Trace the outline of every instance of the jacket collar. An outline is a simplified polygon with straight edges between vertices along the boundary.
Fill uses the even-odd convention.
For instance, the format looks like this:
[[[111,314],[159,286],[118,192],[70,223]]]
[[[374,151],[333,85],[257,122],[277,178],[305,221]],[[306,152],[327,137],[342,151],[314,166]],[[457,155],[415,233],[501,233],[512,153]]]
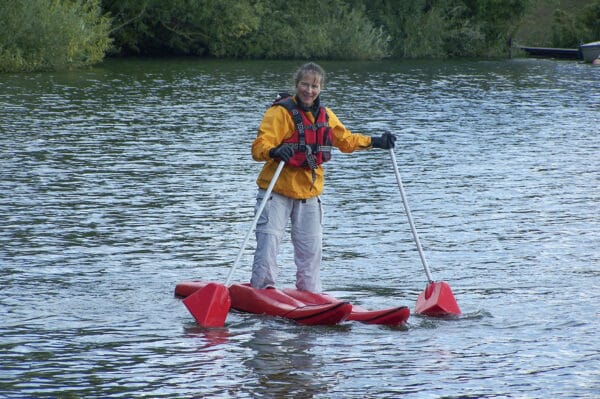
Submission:
[[[320,107],[320,96],[317,97],[314,102],[312,106],[313,107],[306,107],[302,105],[302,103],[298,100],[296,95],[293,96],[294,101],[298,106],[301,109],[306,112],[311,112],[312,114],[316,116]]]

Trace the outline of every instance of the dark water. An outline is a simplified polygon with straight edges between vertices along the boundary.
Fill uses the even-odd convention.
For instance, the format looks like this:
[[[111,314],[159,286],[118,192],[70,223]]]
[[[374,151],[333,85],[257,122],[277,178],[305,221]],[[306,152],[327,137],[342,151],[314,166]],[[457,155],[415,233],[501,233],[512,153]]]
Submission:
[[[330,75],[323,99],[350,129],[374,135],[390,129],[399,136],[396,154],[412,211],[434,278],[449,282],[465,315],[455,321],[412,316],[406,329],[347,323],[336,327],[306,327],[267,317],[230,313],[224,329],[208,330],[197,327],[181,302],[173,298],[174,284],[190,277],[224,282],[252,218],[256,177],[261,165],[251,160],[249,149],[263,112],[277,91],[288,89],[297,62],[111,61],[89,71],[0,76],[0,397],[5,398],[441,398],[600,398],[600,69],[587,64],[541,60],[392,63],[322,63]],[[376,150],[349,155],[337,153],[327,167],[325,249],[322,273],[325,291],[372,308],[414,304],[426,281],[405,217],[388,153]],[[284,266],[280,286],[293,286],[294,270],[288,237],[279,258]],[[249,280],[252,239],[233,281]]]

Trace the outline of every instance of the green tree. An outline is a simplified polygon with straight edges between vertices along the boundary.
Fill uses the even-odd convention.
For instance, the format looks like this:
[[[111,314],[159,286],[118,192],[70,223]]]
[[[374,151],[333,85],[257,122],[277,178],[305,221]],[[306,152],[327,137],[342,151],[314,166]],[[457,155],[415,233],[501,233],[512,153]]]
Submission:
[[[111,44],[108,32],[110,25],[109,19],[101,13],[99,0],[80,1],[72,0],[31,0],[27,1],[5,0],[0,3],[0,72],[50,70],[75,68],[96,63],[102,60]]]
[[[591,41],[600,40],[600,0],[596,0],[596,1],[590,4],[583,9],[581,17],[581,22],[584,27],[586,36],[583,37],[587,41]]]
[[[576,47],[582,42],[590,42],[600,39],[600,0],[597,0],[584,7],[570,12],[559,9],[555,10],[552,28],[552,45],[558,47]]]
[[[516,31],[517,22],[524,13],[529,3],[529,0],[466,0],[465,2],[471,11],[469,18],[473,24],[479,25],[479,30],[482,34],[485,45],[481,50],[480,54],[485,55],[492,55],[503,54],[510,39]]]
[[[332,0],[327,2],[316,0],[300,2],[292,2],[285,0],[262,0],[260,27],[246,37],[244,41],[247,45],[247,56],[253,58],[315,58],[344,59],[379,59],[389,55],[388,44],[390,38],[381,27],[377,27],[366,17],[364,6],[351,7],[342,0]]]
[[[173,0],[169,1],[159,0],[102,0],[103,7],[114,19],[113,28],[110,34],[114,37],[116,51],[122,55],[134,54],[151,55],[198,55],[225,56],[231,54],[236,55],[244,52],[239,43],[241,38],[258,28],[260,20],[260,4],[247,0]]]
[[[431,58],[473,56],[497,56],[505,53],[510,35],[529,0],[372,0],[367,4],[367,14],[375,25],[381,25],[392,37],[392,54],[397,57],[418,58]],[[358,4],[361,0],[347,0],[348,3]]]
[[[389,38],[381,29],[373,25],[364,13],[364,7],[350,8],[343,0],[294,2],[278,0],[178,0],[167,2],[160,0],[103,0],[104,8],[110,12],[115,21],[112,33],[115,43],[121,54],[183,54],[219,57],[254,58],[380,58],[387,55],[387,42]]]

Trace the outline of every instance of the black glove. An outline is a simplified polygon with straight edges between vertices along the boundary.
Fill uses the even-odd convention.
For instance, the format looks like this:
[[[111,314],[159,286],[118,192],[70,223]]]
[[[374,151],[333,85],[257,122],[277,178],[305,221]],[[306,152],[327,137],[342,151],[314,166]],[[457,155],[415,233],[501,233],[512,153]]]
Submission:
[[[284,162],[288,162],[293,155],[294,155],[294,151],[292,147],[290,145],[284,144],[280,144],[280,145],[274,148],[269,151],[269,156],[272,158],[277,158],[284,161]]]
[[[388,132],[386,132],[381,135],[381,137],[371,137],[371,143],[372,147],[377,148],[387,149],[394,148],[395,146],[396,137],[395,135]]]

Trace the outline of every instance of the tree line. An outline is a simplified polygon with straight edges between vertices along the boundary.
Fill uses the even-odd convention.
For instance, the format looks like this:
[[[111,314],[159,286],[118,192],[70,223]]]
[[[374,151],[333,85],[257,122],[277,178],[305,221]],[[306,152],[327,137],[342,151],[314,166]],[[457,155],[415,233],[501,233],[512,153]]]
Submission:
[[[262,59],[340,59],[363,60],[394,58],[498,57],[506,55],[509,42],[531,0],[305,0],[56,0],[1,0],[0,5],[0,72],[69,69],[95,64],[107,57],[184,55],[219,58]],[[558,15],[557,46],[568,47],[567,41],[600,38],[600,0],[593,0],[587,8],[574,12],[561,11]]]

